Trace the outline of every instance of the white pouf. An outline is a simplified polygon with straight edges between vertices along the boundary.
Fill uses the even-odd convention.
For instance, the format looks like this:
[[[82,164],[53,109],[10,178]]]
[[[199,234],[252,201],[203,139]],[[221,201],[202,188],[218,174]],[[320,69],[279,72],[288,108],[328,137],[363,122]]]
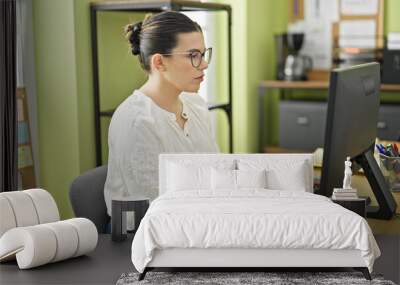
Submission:
[[[26,269],[83,255],[95,249],[98,241],[98,234],[95,224],[88,219],[84,218],[75,218],[63,221],[59,221],[59,214],[57,206],[51,194],[42,189],[28,189],[30,190],[5,192],[0,193],[0,262],[16,259],[20,269]]]

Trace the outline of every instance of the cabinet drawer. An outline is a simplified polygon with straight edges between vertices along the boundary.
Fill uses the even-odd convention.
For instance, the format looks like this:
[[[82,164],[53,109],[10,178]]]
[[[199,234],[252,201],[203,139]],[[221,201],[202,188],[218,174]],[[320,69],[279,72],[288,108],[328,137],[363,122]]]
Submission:
[[[400,140],[400,106],[390,105],[381,105],[379,111],[379,119],[377,125],[377,135],[379,139],[386,140]]]
[[[286,148],[302,150],[313,151],[318,147],[323,147],[324,139],[324,134],[326,119],[327,103],[323,102],[286,101],[281,101],[279,104],[279,142],[281,147]]]

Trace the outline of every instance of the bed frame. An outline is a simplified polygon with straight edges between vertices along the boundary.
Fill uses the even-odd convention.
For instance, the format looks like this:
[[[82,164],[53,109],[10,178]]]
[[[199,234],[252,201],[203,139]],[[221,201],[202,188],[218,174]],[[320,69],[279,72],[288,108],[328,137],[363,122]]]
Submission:
[[[230,268],[236,271],[244,271],[256,268],[262,269],[269,268],[345,268],[352,268],[363,273],[364,277],[368,280],[372,279],[359,250],[301,249],[265,249],[243,248],[209,248],[205,249],[191,248],[170,248],[168,249],[159,249],[155,250],[153,258],[149,263],[143,272],[139,276],[139,280],[143,280],[148,271],[159,268]],[[159,158],[159,190],[162,195],[165,191],[167,161],[181,160],[186,158],[195,159],[217,160],[222,158],[227,160],[253,157],[255,159],[267,156],[264,154],[161,154]],[[313,163],[311,154],[266,154],[271,158],[287,159],[305,161],[309,166],[309,187],[308,191],[312,193],[313,185]]]
[[[156,268],[231,268],[240,271],[246,271],[246,269],[263,268],[327,268],[349,267],[362,272],[367,281],[372,279],[359,250],[343,250],[309,249],[239,249],[235,248],[217,249],[170,248],[172,249],[156,250],[154,253],[153,259],[139,276],[139,280],[143,280],[147,272]]]

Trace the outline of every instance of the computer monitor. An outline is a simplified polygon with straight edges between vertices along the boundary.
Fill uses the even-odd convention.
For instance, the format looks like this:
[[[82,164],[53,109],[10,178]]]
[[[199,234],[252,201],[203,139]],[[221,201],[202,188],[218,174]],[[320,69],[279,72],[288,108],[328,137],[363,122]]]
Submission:
[[[352,165],[362,167],[378,203],[379,207],[367,207],[367,216],[380,219],[389,219],[394,215],[397,205],[374,157],[374,150],[377,131],[378,114],[380,102],[380,63],[368,63],[351,67],[336,69],[331,72],[328,103],[322,170],[319,193],[326,196],[331,197],[334,188],[339,188],[343,187],[344,169],[344,162],[347,156],[351,157]]]

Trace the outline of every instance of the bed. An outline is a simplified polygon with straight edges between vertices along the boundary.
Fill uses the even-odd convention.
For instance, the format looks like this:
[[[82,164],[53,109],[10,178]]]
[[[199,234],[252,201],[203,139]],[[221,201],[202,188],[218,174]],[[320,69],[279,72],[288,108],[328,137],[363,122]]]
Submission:
[[[191,267],[234,267],[238,269],[260,267],[351,267],[362,271],[366,278],[370,280],[374,261],[381,254],[366,220],[360,216],[334,203],[326,197],[313,194],[313,163],[311,154],[162,154],[159,158],[159,197],[154,200],[138,228],[132,244],[132,262],[140,274],[139,279],[143,279],[147,271],[154,268]]]

